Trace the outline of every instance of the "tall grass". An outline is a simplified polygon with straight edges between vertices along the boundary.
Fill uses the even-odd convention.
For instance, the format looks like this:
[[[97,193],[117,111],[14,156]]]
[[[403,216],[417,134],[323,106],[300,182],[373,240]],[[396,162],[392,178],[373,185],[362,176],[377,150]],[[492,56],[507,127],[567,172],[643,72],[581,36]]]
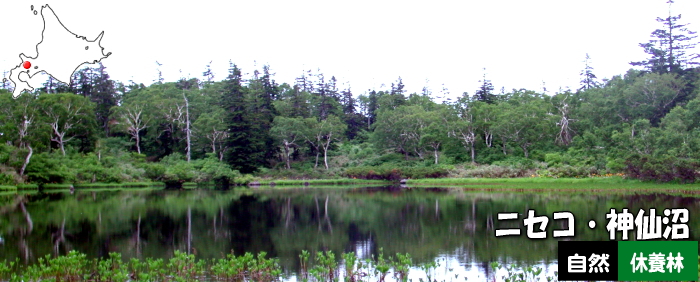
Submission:
[[[262,185],[269,185],[273,183],[276,185],[283,185],[281,186],[290,185],[298,186],[307,184],[311,185],[340,185],[363,184],[386,184],[390,182],[383,180],[377,180],[355,179],[346,178],[344,179],[313,179],[305,180],[291,179],[269,180],[259,180],[258,183]]]
[[[17,187],[13,185],[0,185],[0,191],[12,191],[17,190]]]
[[[620,177],[598,178],[554,178],[524,177],[522,178],[449,178],[427,179],[411,179],[407,180],[407,184],[467,184],[490,183],[506,184],[509,183],[554,183],[552,184],[561,183],[605,183],[609,184],[630,183],[638,184],[643,182],[636,180],[631,180]]]
[[[73,184],[75,188],[117,188],[115,187],[124,188],[135,188],[158,187],[163,187],[165,183],[159,182],[126,182],[122,183],[89,183]]]
[[[256,254],[248,253],[238,256],[230,253],[223,258],[210,260],[198,259],[193,255],[175,251],[173,257],[167,260],[150,258],[142,259],[133,258],[129,261],[123,260],[119,253],[111,253],[105,258],[89,260],[84,254],[72,250],[66,255],[53,258],[49,255],[39,259],[37,264],[26,266],[19,263],[19,259],[9,262],[0,260],[0,281],[108,281],[112,282],[141,281],[254,281],[258,282],[279,281],[285,278],[278,259],[274,258],[267,258],[267,254],[263,252]],[[384,258],[382,253],[376,260],[367,259],[361,260],[352,253],[344,253],[338,257],[331,251],[316,253],[311,260],[311,253],[302,250],[302,264],[299,274],[303,281],[360,281],[360,277],[365,277],[374,273],[379,273],[382,281],[391,268],[403,278],[399,280],[404,282],[411,262],[409,254],[397,254],[396,257]],[[345,265],[342,272],[340,261]]]

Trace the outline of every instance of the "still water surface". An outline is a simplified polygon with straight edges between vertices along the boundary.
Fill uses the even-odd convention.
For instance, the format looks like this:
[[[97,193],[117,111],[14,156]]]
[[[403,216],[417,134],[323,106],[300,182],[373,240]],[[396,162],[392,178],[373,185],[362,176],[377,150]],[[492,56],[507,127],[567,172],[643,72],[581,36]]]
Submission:
[[[588,192],[546,193],[488,192],[466,188],[331,187],[326,188],[242,189],[222,191],[208,189],[190,190],[135,190],[63,191],[40,193],[0,194],[0,260],[18,258],[25,263],[31,263],[46,255],[64,254],[71,250],[78,250],[92,258],[105,256],[110,252],[120,252],[125,258],[172,257],[174,250],[189,251],[199,258],[222,258],[226,253],[264,252],[278,258],[290,281],[295,281],[294,275],[299,269],[299,254],[303,249],[312,252],[329,250],[335,253],[354,252],[361,258],[371,258],[383,250],[384,254],[409,253],[416,265],[436,261],[440,263],[434,274],[438,281],[486,281],[501,276],[503,272],[494,272],[489,265],[495,261],[541,266],[551,276],[557,269],[557,240],[563,238],[552,238],[552,231],[569,228],[564,222],[551,220],[553,211],[571,211],[575,217],[575,237],[564,240],[608,241],[605,214],[612,208],[629,208],[635,215],[639,209],[658,209],[683,207],[690,209],[691,240],[699,240],[696,231],[700,224],[700,200],[691,196],[656,194],[604,194]],[[495,229],[522,226],[521,221],[501,222],[497,220],[497,212],[518,212],[526,215],[529,208],[549,217],[547,239],[533,240],[525,236],[495,237]],[[417,266],[409,273],[414,282],[427,276]],[[592,219],[598,223],[596,229],[590,229],[587,222]]]

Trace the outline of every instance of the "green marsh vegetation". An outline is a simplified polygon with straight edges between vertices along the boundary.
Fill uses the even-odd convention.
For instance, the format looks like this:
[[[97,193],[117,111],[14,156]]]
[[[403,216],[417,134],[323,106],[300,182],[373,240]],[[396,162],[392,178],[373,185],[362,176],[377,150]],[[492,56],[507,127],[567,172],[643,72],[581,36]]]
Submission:
[[[283,273],[277,259],[267,258],[264,252],[255,255],[248,253],[238,256],[229,253],[225,258],[207,260],[197,259],[194,255],[176,251],[171,259],[138,259],[124,260],[119,253],[110,253],[104,258],[90,260],[83,254],[71,250],[66,256],[40,258],[38,264],[27,266],[21,265],[18,260],[10,262],[0,262],[0,281],[102,281],[106,282],[131,281],[254,281],[258,282],[283,281],[291,275]],[[312,256],[308,251],[302,251],[299,256],[302,263],[297,276],[297,281],[317,282],[336,281],[358,282],[365,281],[398,281],[403,282],[414,281],[407,276],[414,269],[420,270],[425,276],[418,278],[418,281],[436,281],[435,272],[440,266],[440,262],[432,262],[418,265],[414,265],[409,254],[399,254],[386,257],[382,251],[376,258],[360,259],[352,252],[340,254],[339,259],[330,251],[316,253]],[[495,271],[502,267],[506,269],[506,274],[499,278],[503,281],[521,282],[538,281],[556,281],[556,276],[539,277],[543,270],[537,267],[509,264],[503,265],[495,261],[491,266]],[[463,281],[458,272],[453,279],[439,281]]]
[[[0,262],[0,281],[102,281],[106,282],[133,281],[254,281],[258,282],[275,281],[284,281],[290,275],[284,274],[277,259],[267,258],[265,253],[261,253],[256,256],[250,253],[239,256],[231,254],[222,259],[202,260],[196,259],[194,255],[177,251],[171,259],[139,259],[123,260],[119,253],[110,253],[106,258],[89,260],[84,255],[77,252],[71,252],[64,256],[53,258],[49,256],[42,258],[38,264],[25,267],[16,262]],[[412,268],[420,269],[425,275],[425,280],[421,276],[417,281],[437,281],[432,274],[441,264],[435,262],[418,265],[413,264],[409,254],[399,254],[386,258],[382,252],[377,259],[358,259],[353,252],[341,254],[342,260],[337,260],[332,252],[317,252],[312,260],[309,252],[303,251],[299,256],[303,262],[296,281],[345,281],[349,282],[376,281],[390,281],[409,282],[408,275]],[[495,271],[502,269],[506,272],[498,277],[492,277],[493,281],[522,282],[557,281],[557,271],[552,275],[545,275],[541,267],[509,263],[492,262],[489,266]],[[453,275],[454,279],[444,279],[439,281],[468,281],[466,277],[462,280],[459,273]]]

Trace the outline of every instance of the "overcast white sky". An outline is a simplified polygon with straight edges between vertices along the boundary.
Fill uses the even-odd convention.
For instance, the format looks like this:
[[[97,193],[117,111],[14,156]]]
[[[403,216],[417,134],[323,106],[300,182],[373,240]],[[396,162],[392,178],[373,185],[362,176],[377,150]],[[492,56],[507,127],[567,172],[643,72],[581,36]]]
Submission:
[[[668,4],[663,0],[638,0],[532,1],[514,0],[492,1],[304,1],[201,1],[4,1],[0,10],[0,20],[4,41],[0,46],[0,71],[9,70],[20,63],[19,53],[35,56],[35,45],[41,40],[42,20],[31,13],[30,5],[49,4],[66,27],[75,33],[92,39],[105,30],[102,46],[113,55],[103,61],[111,78],[125,82],[131,80],[149,85],[157,78],[156,61],[161,62],[165,81],[173,81],[182,76],[200,77],[210,60],[217,80],[226,77],[229,59],[240,66],[244,72],[253,72],[255,62],[270,65],[277,81],[290,83],[306,69],[319,69],[328,79],[332,74],[341,82],[349,82],[355,94],[393,82],[401,75],[408,92],[419,92],[427,84],[437,94],[444,84],[455,97],[466,91],[473,94],[485,68],[496,89],[526,88],[540,90],[543,80],[551,93],[566,87],[577,88],[585,54],[589,52],[597,77],[602,78],[624,73],[630,67],[629,62],[646,58],[638,44],[648,40],[652,31],[660,26],[654,18],[668,16]],[[700,31],[700,0],[677,0],[673,7],[673,14],[680,14],[691,30]]]

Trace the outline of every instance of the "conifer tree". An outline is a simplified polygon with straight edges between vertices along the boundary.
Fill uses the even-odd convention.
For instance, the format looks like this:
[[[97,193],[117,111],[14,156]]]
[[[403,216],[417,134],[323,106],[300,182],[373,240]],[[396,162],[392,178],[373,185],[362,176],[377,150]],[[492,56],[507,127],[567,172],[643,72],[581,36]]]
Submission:
[[[585,66],[583,70],[582,70],[580,74],[581,76],[581,86],[579,89],[579,91],[585,90],[596,87],[598,86],[598,82],[596,80],[597,78],[595,74],[593,74],[593,68],[590,63],[590,57],[588,53],[586,53],[586,56],[584,62]]]
[[[226,160],[232,167],[242,173],[250,173],[257,170],[257,165],[255,155],[260,152],[255,152],[252,144],[250,134],[252,130],[249,114],[246,108],[246,89],[242,86],[243,80],[241,70],[234,64],[230,62],[229,74],[227,78],[224,82],[224,92],[222,96],[221,105],[226,111],[225,119],[228,129],[228,137],[226,142],[229,149],[226,154]]]
[[[481,85],[474,95],[475,96],[475,100],[485,102],[491,104],[495,102],[495,94],[493,94],[494,88],[490,80],[486,79],[486,71],[484,67],[483,79],[479,81]]]
[[[696,32],[689,30],[686,24],[680,24],[681,14],[672,17],[671,8],[674,0],[669,0],[669,15],[665,18],[657,17],[656,21],[663,24],[663,28],[657,29],[651,33],[652,39],[648,42],[639,44],[650,57],[646,60],[629,63],[634,66],[642,66],[648,71],[661,74],[666,73],[675,73],[679,74],[686,68],[696,66],[700,63],[696,61],[700,56],[700,54],[688,54],[698,43],[694,41],[697,37]]]
[[[270,134],[272,123],[277,113],[272,101],[278,96],[278,86],[272,78],[272,74],[270,74],[269,66],[265,65],[261,76],[257,69],[254,73],[254,78],[249,84],[249,116],[251,128],[250,137],[253,148],[256,153],[252,159],[261,166],[264,165],[266,160],[272,158],[274,153],[274,140]]]

